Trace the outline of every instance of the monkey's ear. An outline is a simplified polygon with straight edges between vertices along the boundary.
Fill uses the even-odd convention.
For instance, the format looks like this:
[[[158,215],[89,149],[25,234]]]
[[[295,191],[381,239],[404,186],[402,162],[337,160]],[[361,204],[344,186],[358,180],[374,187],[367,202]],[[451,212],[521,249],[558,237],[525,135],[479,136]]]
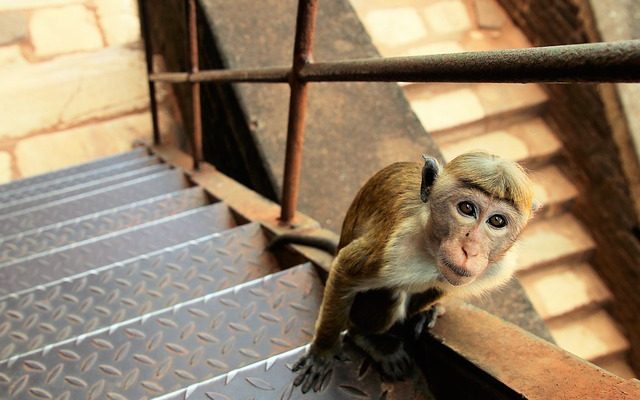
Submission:
[[[433,184],[440,170],[439,162],[434,158],[429,156],[423,155],[425,163],[422,170],[422,177],[420,193],[421,198],[422,202],[427,202],[430,191]]]

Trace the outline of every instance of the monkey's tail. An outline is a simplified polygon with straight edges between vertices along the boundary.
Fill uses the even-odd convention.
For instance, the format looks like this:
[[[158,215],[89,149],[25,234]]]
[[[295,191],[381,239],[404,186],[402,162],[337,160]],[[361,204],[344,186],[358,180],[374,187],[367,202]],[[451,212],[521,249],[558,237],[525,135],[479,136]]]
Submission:
[[[285,234],[274,237],[268,245],[266,249],[272,250],[287,244],[295,244],[307,246],[319,249],[335,256],[337,252],[337,243],[327,238],[315,236],[307,236],[291,234]]]

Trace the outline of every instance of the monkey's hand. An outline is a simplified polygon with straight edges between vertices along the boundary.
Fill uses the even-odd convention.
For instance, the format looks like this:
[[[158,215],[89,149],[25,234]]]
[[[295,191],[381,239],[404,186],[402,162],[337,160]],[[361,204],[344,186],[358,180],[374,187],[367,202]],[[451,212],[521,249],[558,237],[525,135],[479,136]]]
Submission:
[[[439,303],[434,303],[428,310],[418,313],[410,318],[407,322],[406,325],[407,332],[413,340],[419,339],[425,327],[428,329],[432,329],[435,325],[439,316],[443,315],[446,311],[444,306]]]
[[[315,392],[320,390],[323,383],[328,377],[332,371],[334,359],[337,358],[340,352],[340,347],[324,351],[320,351],[311,347],[311,349],[293,365],[292,369],[293,373],[298,372],[298,374],[294,381],[294,386],[301,386],[302,393],[307,393],[312,387]]]

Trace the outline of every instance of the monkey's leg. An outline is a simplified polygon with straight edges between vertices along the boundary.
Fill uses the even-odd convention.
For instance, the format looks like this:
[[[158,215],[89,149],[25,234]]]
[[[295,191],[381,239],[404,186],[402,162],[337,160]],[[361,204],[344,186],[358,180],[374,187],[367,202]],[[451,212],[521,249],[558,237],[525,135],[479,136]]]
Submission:
[[[426,311],[422,311],[415,314],[404,322],[406,332],[412,340],[417,340],[421,335],[425,327],[428,329],[432,329],[435,325],[439,316],[443,315],[446,311],[444,306],[438,302],[429,307]]]
[[[294,382],[295,387],[301,385],[302,392],[306,393],[312,388],[316,391],[320,390],[322,384],[331,372],[334,359],[340,355],[342,348],[340,337],[341,332],[346,329],[350,310],[358,288],[352,271],[360,266],[367,251],[356,240],[341,250],[332,265],[325,287],[324,296],[316,326],[316,331],[309,350],[303,357],[295,363],[291,371],[299,373]]]
[[[383,334],[365,334],[354,332],[348,332],[348,339],[371,358],[382,375],[384,379],[391,381],[396,381],[401,380],[409,376],[415,367],[412,359],[405,349],[402,338],[389,333]]]
[[[404,323],[406,333],[413,340],[417,340],[420,336],[425,326],[429,329],[433,328],[437,322],[437,318],[445,312],[444,306],[436,302],[444,295],[439,289],[432,288],[423,292],[415,294],[411,296],[407,310],[407,319]]]
[[[357,294],[350,313],[350,326],[347,338],[370,357],[385,378],[389,380],[399,380],[408,376],[413,371],[413,364],[412,359],[406,351],[404,345],[401,326],[395,322],[403,313],[405,294],[401,292],[389,289],[376,289]]]

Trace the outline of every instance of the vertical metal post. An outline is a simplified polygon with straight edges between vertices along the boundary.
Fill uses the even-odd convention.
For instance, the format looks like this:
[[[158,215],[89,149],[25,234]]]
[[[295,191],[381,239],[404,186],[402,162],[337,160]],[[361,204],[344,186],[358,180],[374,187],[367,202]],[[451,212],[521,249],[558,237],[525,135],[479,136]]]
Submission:
[[[280,224],[289,224],[294,218],[297,205],[304,136],[304,128],[307,100],[307,84],[300,78],[300,72],[303,66],[311,61],[317,9],[317,0],[299,0],[298,7],[292,69],[290,75],[290,97],[287,136],[282,201]]]
[[[148,20],[148,16],[146,6],[146,0],[138,0],[138,6],[142,37],[144,45],[145,55],[150,101],[150,109],[152,118],[153,140],[153,144],[156,145],[160,144],[160,133],[158,119],[158,112],[155,82],[148,78],[154,73],[153,66],[152,38],[149,31]]]
[[[200,82],[191,82],[192,105],[193,131],[191,137],[191,141],[193,164],[194,169],[199,169],[199,163],[202,159],[202,131],[200,86]],[[198,35],[197,28],[197,11],[196,0],[188,0],[188,27],[190,54],[190,65],[191,73],[195,73],[199,71]]]

